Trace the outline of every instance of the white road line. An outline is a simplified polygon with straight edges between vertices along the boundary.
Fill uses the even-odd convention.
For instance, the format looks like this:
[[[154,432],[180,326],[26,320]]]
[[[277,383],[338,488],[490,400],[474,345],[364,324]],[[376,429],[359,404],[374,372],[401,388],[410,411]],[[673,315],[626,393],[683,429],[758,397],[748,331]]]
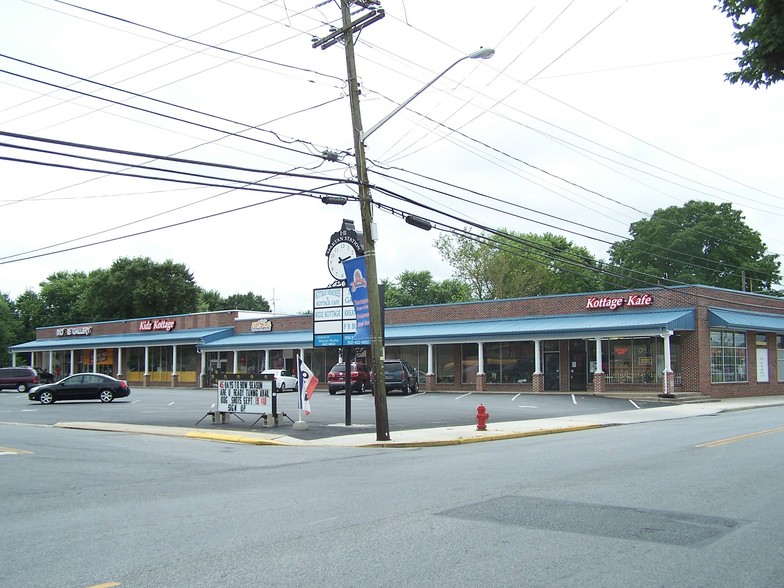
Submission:
[[[577,405],[577,401],[576,398],[574,394],[571,395],[573,403],[573,404]]]
[[[525,405],[520,405],[517,407],[521,408],[525,408],[534,409],[538,408],[537,406]]]
[[[461,395],[455,398],[455,400],[461,399],[471,395],[473,394],[470,392],[463,395]]]
[[[516,399],[521,395],[519,392],[517,395],[516,393],[512,399],[511,399],[513,402],[517,400]]]
[[[175,404],[175,402],[171,402],[167,405],[170,406],[171,406]]]
[[[635,408],[640,409],[640,408],[633,400],[629,399],[629,401]]]

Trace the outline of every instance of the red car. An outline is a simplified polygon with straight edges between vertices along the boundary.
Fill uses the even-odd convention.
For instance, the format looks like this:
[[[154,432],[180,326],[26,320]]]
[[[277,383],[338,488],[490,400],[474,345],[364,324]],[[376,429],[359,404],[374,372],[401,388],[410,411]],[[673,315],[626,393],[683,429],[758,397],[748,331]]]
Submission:
[[[360,363],[351,363],[351,390],[361,393],[369,392],[371,389],[371,370],[366,364]],[[337,363],[330,371],[327,376],[329,394],[334,395],[340,390],[345,390],[345,363]]]

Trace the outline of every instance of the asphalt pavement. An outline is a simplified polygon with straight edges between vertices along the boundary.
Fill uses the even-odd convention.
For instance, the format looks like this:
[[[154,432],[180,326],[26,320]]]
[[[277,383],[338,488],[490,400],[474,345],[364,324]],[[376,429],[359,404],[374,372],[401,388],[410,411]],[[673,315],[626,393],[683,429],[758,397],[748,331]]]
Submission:
[[[310,447],[412,447],[455,445],[469,443],[495,441],[541,435],[561,433],[648,422],[716,415],[725,412],[784,405],[784,395],[728,399],[715,402],[691,404],[669,404],[634,410],[589,414],[578,414],[538,419],[498,422],[488,421],[485,430],[477,430],[477,425],[461,425],[392,431],[390,440],[378,441],[375,431],[352,432],[348,434],[322,435],[317,438],[299,438],[290,434],[293,430],[307,428],[307,421],[297,421],[290,427],[271,427],[268,432],[232,430],[221,429],[213,425],[188,427],[101,422],[58,422],[53,426],[65,428],[108,431],[138,434],[174,436],[187,438],[262,445]]]

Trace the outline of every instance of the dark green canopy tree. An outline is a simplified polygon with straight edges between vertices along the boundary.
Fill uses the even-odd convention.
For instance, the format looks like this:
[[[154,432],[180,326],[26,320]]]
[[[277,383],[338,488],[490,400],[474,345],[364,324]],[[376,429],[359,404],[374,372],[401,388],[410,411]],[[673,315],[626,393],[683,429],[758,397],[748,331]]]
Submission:
[[[780,263],[777,255],[769,253],[759,234],[746,224],[743,216],[728,203],[717,204],[705,201],[690,201],[685,204],[656,210],[650,218],[637,221],[630,226],[631,239],[614,243],[609,251],[615,273],[627,276],[626,287],[637,287],[656,284],[700,284],[738,290],[754,291],[775,294],[774,286],[780,279]]]
[[[745,47],[740,57],[736,58],[739,70],[725,74],[726,79],[732,84],[739,82],[750,85],[756,89],[762,86],[767,87],[774,83],[784,79],[784,0],[721,0],[715,7],[731,19],[735,32],[733,36],[737,44]]]
[[[449,279],[439,282],[434,280],[430,271],[423,271],[407,271],[402,273],[392,282],[383,279],[384,291],[384,300],[386,308],[436,304],[442,304],[467,301],[471,299],[469,286],[459,280]]]

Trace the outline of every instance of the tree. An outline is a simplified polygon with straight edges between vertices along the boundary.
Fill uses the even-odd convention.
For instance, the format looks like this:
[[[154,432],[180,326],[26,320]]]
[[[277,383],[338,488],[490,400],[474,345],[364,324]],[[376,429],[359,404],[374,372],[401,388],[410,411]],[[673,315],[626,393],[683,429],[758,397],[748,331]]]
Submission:
[[[22,324],[15,307],[14,303],[6,293],[0,293],[0,367],[10,366],[10,354],[7,349],[11,345],[21,342],[20,337],[22,330]]]
[[[26,341],[35,339],[35,329],[45,323],[45,304],[35,291],[29,289],[17,297],[15,304],[16,310],[20,320],[19,329],[17,334],[19,339],[17,342]]]
[[[43,313],[42,321],[38,326],[51,325],[73,324],[89,320],[84,311],[83,295],[88,283],[88,275],[83,272],[76,272],[60,271],[49,276],[46,281],[40,284],[39,297],[43,305]]]
[[[245,294],[235,294],[228,296],[225,300],[225,305],[224,309],[233,309],[268,312],[271,310],[268,302],[263,296],[254,294],[252,291]]]
[[[733,35],[735,43],[745,47],[740,57],[735,58],[740,70],[725,74],[725,78],[732,84],[739,82],[751,85],[755,90],[761,86],[767,87],[774,83],[784,79],[784,0],[722,0],[715,6],[730,19],[736,32]]]
[[[118,258],[109,269],[95,270],[89,274],[87,287],[84,301],[86,314],[94,320],[113,320],[127,318],[190,313],[196,311],[198,307],[200,289],[195,283],[193,276],[185,265],[168,260],[162,263],[157,263],[148,258]]]
[[[563,237],[549,233],[542,235],[517,233],[501,229],[497,235],[486,233],[474,238],[458,236],[441,236],[435,244],[444,259],[453,267],[456,277],[469,285],[472,295],[479,300],[592,291],[601,289],[600,264],[586,248],[577,246]]]
[[[704,201],[690,201],[685,204],[656,210],[650,218],[637,221],[630,226],[631,239],[614,243],[610,250],[610,258],[616,272],[627,276],[626,287],[637,287],[656,283],[671,284],[699,284],[739,290],[750,290],[774,294],[773,285],[780,280],[780,263],[777,255],[769,253],[758,232],[751,229],[744,221],[744,217],[728,203],[717,204]]]
[[[471,300],[470,289],[467,284],[453,279],[449,279],[439,282],[434,280],[430,271],[405,271],[398,276],[393,283],[383,279],[384,291],[384,304],[388,308],[435,304],[444,304]]]

